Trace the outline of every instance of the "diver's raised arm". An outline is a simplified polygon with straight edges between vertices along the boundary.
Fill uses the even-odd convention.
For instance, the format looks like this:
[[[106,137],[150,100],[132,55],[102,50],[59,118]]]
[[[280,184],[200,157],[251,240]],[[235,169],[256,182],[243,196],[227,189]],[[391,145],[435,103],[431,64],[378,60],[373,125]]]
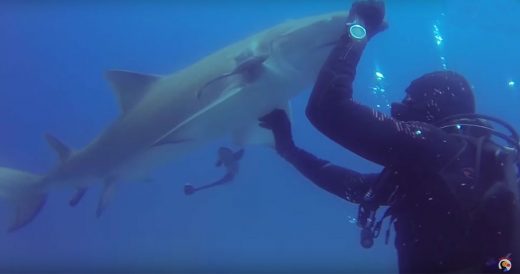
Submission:
[[[329,116],[333,114],[333,110],[330,102],[341,102],[347,100],[352,100],[353,89],[352,85],[355,78],[357,66],[366,45],[371,38],[378,33],[386,29],[387,25],[384,20],[385,14],[385,7],[383,1],[357,1],[352,4],[345,27],[345,32],[339,38],[337,43],[329,55],[319,74],[309,101],[306,112],[308,119],[320,130],[330,127],[327,122]]]
[[[384,10],[379,1],[358,1],[353,4],[349,17],[346,34],[342,35],[326,61],[318,77],[307,107],[307,116],[313,125],[325,135],[340,145],[369,160],[385,166],[394,166],[412,162],[417,163],[427,162],[432,168],[439,168],[449,161],[460,147],[460,143],[442,130],[428,123],[427,117],[413,117],[406,119],[397,115],[390,117],[354,101],[352,84],[354,80],[357,66],[368,40],[374,35],[386,27],[384,20]],[[425,76],[426,80],[417,83],[434,82],[444,83],[442,87],[428,90],[428,94],[438,92],[440,97],[450,94],[450,87],[445,87],[446,78],[452,85],[452,91],[465,83],[456,75],[447,71]],[[362,29],[366,29],[366,37],[361,36],[364,32],[351,28],[357,26]],[[418,86],[416,93],[426,92],[423,86]],[[393,111],[401,108],[392,106]]]

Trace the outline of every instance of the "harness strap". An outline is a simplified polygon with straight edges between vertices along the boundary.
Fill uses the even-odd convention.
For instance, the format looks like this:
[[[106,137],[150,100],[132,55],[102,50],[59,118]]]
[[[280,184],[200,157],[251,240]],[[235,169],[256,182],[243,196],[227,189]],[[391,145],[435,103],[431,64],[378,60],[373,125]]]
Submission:
[[[361,242],[363,247],[368,248],[373,245],[373,240],[379,237],[383,223],[386,218],[391,217],[388,227],[385,233],[385,243],[388,244],[392,224],[396,221],[396,217],[393,213],[394,211],[394,207],[390,206],[379,220],[380,221],[375,222],[375,214],[377,207],[370,209],[363,209],[370,211],[369,213],[365,212],[361,212],[358,219],[358,224],[366,224],[362,226],[361,237]],[[367,215],[371,217],[367,221],[359,220],[361,218],[367,216]],[[360,206],[360,211],[364,208],[364,206]]]
[[[477,151],[476,152],[475,174],[475,183],[478,183],[479,179],[480,181],[481,162],[483,146],[483,144],[486,138],[485,136],[478,138],[475,143]]]
[[[388,226],[385,237],[385,244],[388,245],[391,231],[392,225],[396,222],[397,218],[395,215],[392,215],[389,223]]]

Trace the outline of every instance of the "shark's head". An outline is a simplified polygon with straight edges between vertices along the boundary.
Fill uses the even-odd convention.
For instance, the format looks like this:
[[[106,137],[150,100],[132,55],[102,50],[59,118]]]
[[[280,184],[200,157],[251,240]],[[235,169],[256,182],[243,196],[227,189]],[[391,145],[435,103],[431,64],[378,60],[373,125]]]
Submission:
[[[299,20],[290,21],[283,25],[277,36],[272,39],[271,53],[276,56],[277,61],[295,70],[304,77],[314,79],[336,41],[338,41],[341,34],[346,29],[345,25],[347,18],[347,12],[337,12],[317,16],[309,17]]]

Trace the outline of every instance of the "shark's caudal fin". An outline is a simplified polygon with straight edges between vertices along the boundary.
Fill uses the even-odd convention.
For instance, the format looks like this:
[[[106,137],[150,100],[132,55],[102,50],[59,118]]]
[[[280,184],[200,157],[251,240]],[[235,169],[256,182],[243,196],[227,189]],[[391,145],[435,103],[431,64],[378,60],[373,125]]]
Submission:
[[[1,196],[11,202],[14,206],[15,210],[13,218],[8,228],[8,232],[12,232],[15,231],[29,223],[35,218],[45,203],[46,199],[46,193],[43,192],[40,182],[41,177],[36,175],[8,168],[0,167],[0,196]]]

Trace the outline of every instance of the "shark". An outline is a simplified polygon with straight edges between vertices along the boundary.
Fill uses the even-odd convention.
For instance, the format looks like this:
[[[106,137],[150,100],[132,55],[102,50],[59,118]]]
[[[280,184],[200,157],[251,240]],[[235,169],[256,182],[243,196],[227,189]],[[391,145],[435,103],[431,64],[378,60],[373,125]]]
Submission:
[[[59,158],[58,163],[46,174],[38,175],[6,167],[0,167],[0,196],[12,203],[15,212],[7,230],[12,232],[24,227],[34,219],[43,207],[51,189],[58,187],[68,187],[76,191],[70,202],[71,206],[77,205],[90,185],[102,183],[103,189],[96,212],[99,217],[112,199],[113,194],[121,182],[138,182],[147,179],[152,169],[185,155],[213,140],[229,137],[233,144],[244,146],[251,144],[273,145],[272,133],[258,126],[258,119],[277,108],[289,109],[289,100],[312,85],[334,43],[345,30],[347,10],[289,20],[259,32],[219,50],[180,70],[164,76],[120,70],[107,71],[106,77],[115,92],[122,114],[92,141],[82,149],[73,150],[53,135],[46,135],[47,141]]]

